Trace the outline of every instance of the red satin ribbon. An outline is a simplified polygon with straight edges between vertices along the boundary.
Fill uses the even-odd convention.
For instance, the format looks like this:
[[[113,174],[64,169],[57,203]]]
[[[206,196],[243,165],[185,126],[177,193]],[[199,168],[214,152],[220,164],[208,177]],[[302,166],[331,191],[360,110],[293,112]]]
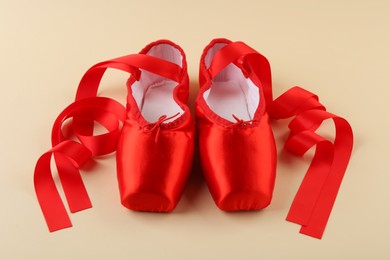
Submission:
[[[116,149],[116,143],[120,133],[119,122],[123,122],[125,117],[125,109],[121,104],[111,99],[100,97],[95,97],[74,102],[61,113],[53,125],[52,138],[53,148],[41,156],[36,165],[34,176],[34,183],[37,197],[48,226],[50,231],[54,231],[72,226],[70,220],[54,182],[50,166],[51,155],[54,155],[56,166],[71,213],[92,207],[90,200],[80,175],[79,169],[94,155],[101,155],[109,153]],[[108,130],[108,133],[95,136],[82,134],[77,132],[72,133],[78,137],[81,143],[67,139],[62,132],[62,126],[66,119],[76,117],[86,118],[98,122]]]
[[[34,174],[34,183],[36,194],[48,227],[51,232],[72,226],[71,222],[55,184],[51,171],[50,162],[53,155],[65,196],[72,213],[92,207],[90,200],[82,180],[79,170],[92,156],[104,155],[116,151],[117,143],[121,133],[121,126],[126,116],[126,109],[119,103],[112,99],[101,97],[96,97],[100,82],[107,68],[112,68],[124,71],[139,76],[139,69],[143,69],[178,82],[182,73],[182,68],[176,64],[154,57],[142,54],[134,54],[99,63],[89,69],[85,74],[80,82],[76,97],[76,101],[62,111],[54,123],[52,131],[52,148],[38,159]],[[106,128],[108,132],[100,135],[93,135],[94,120]],[[65,121],[72,118],[71,132],[68,137],[63,134],[62,127]],[[79,142],[71,140],[72,135],[76,137]]]
[[[268,107],[268,111],[271,117],[275,119],[281,119],[294,117],[289,126],[290,134],[286,142],[285,149],[302,157],[312,146],[316,145],[316,149],[311,163],[307,172],[295,197],[287,217],[288,221],[302,225],[300,232],[316,238],[321,239],[327,223],[346,169],[351,155],[353,143],[353,135],[352,130],[348,122],[342,118],[326,111],[324,106],[318,102],[317,96],[299,87],[294,87],[286,92],[278,98]],[[328,119],[333,119],[335,126],[335,139],[333,143],[315,132],[322,122]]]
[[[269,205],[271,201],[274,187],[276,170],[276,149],[268,114],[266,112],[266,104],[272,102],[270,67],[266,58],[242,42],[232,42],[226,39],[216,39],[206,46],[201,57],[199,79],[201,88],[196,101],[195,111],[197,120],[200,160],[204,176],[211,194],[216,204],[221,210],[228,211],[253,210],[263,209]],[[243,120],[233,115],[232,116],[236,122],[222,118],[211,109],[204,98],[204,93],[212,87],[214,78],[232,63],[238,67],[246,78],[250,78],[258,87],[261,102],[251,120]],[[206,65],[207,56],[216,44],[225,44],[213,55],[210,67]]]
[[[256,82],[262,86],[262,90],[267,104],[270,104],[272,101],[272,84],[270,66],[268,60],[262,55],[244,43],[239,41],[237,42],[232,42],[220,49],[215,55],[212,61],[208,70],[210,74],[211,78],[213,78],[221,71],[232,62],[242,69],[246,77],[250,76],[251,78],[254,76],[259,80]],[[202,82],[199,83],[203,86]]]
[[[270,67],[266,58],[253,49],[242,42],[230,42],[216,53],[210,66],[209,71],[212,78],[228,65],[233,62],[263,90],[268,112],[272,119],[282,119],[294,117],[289,125],[290,133],[285,145],[287,150],[300,156],[304,155],[311,147],[316,146],[316,150],[309,168],[295,197],[286,220],[302,225],[301,233],[320,239],[323,234],[351,155],[353,143],[353,135],[351,127],[345,119],[327,112],[325,108],[318,100],[317,96],[299,87],[292,88],[272,102],[272,91]],[[333,119],[336,131],[335,139],[333,143],[315,132],[322,122],[328,119]]]
[[[66,198],[71,212],[75,212],[91,207],[91,203],[83,183],[79,170],[92,156],[107,154],[116,150],[117,143],[121,130],[121,123],[125,120],[126,110],[122,105],[111,99],[95,96],[102,77],[107,68],[113,68],[121,70],[137,75],[139,68],[147,70],[178,82],[182,72],[179,66],[157,58],[140,54],[123,57],[100,63],[89,69],[80,82],[75,102],[66,108],[59,116],[53,125],[52,138],[53,148],[41,156],[36,165],[34,176],[34,184],[38,200],[50,231],[54,231],[68,227],[72,225],[55,184],[50,167],[51,156],[53,155]],[[353,135],[351,127],[346,120],[330,113],[318,101],[317,96],[299,87],[294,87],[272,102],[272,95],[270,71],[259,71],[259,68],[269,69],[268,61],[261,55],[243,43],[237,42],[229,45],[224,49],[218,62],[213,62],[210,69],[214,76],[231,62],[238,62],[247,73],[251,70],[261,83],[270,116],[275,119],[294,117],[289,126],[291,132],[286,144],[286,149],[298,155],[302,156],[307,150],[316,144],[316,151],[310,166],[294,200],[286,220],[302,225],[301,233],[318,238],[322,236],[350,158],[353,142]],[[333,119],[336,129],[336,137],[333,143],[315,133],[316,129],[327,119]],[[65,136],[62,131],[63,124],[68,118],[73,118],[71,132],[80,142],[69,140],[70,136]],[[101,135],[93,136],[93,121],[98,122],[107,129],[107,133]],[[244,63],[241,59],[245,59],[250,66],[243,68]]]

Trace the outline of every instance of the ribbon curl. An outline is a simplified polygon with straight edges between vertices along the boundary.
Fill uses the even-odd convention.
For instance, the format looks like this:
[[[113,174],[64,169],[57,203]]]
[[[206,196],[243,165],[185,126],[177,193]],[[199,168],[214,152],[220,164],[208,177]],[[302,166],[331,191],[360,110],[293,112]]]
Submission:
[[[34,177],[34,184],[38,200],[47,223],[48,227],[51,232],[72,226],[71,222],[65,208],[57,189],[53,178],[50,166],[51,157],[54,155],[58,173],[70,210],[72,213],[92,207],[90,200],[82,180],[79,170],[92,156],[107,154],[114,151],[120,134],[120,122],[124,121],[126,112],[125,108],[119,103],[111,99],[102,97],[95,97],[80,100],[73,103],[64,110],[59,116],[53,125],[52,138],[52,142],[53,148],[46,152],[39,158],[35,168]],[[82,118],[86,118],[90,122],[97,121],[109,131],[104,134],[94,136],[81,134],[83,128],[90,125],[82,125]],[[78,118],[78,121],[74,121],[71,129],[74,135],[78,138],[80,142],[73,141],[63,135],[62,128],[63,124],[68,118]]]
[[[271,118],[276,119],[282,119],[294,117],[289,125],[290,133],[285,145],[285,149],[299,156],[303,156],[310,148],[316,145],[316,149],[311,163],[297,193],[287,216],[287,221],[293,222],[302,225],[300,233],[321,239],[327,223],[352,152],[353,142],[353,133],[350,125],[345,119],[326,111],[325,107],[318,101],[318,97],[306,90],[299,87],[293,87],[278,98],[268,106],[268,111]],[[333,143],[315,132],[323,121],[328,119],[332,119],[335,125],[335,139]]]

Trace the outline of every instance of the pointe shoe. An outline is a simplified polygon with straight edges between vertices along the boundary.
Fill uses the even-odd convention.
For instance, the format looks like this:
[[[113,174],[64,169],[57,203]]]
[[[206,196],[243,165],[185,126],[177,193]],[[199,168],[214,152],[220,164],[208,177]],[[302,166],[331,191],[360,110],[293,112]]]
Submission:
[[[202,170],[211,194],[217,206],[224,211],[252,210],[261,209],[269,205],[271,201],[275,181],[276,159],[276,152],[274,139],[265,105],[272,100],[270,66],[266,58],[242,42],[232,42],[226,39],[214,39],[204,50],[200,63],[200,72],[199,76],[200,90],[196,100],[196,121],[200,155]]]
[[[194,150],[194,123],[188,107],[186,103],[189,95],[189,81],[184,51],[178,46],[168,41],[157,41],[147,46],[139,53],[163,60],[172,66],[176,67],[177,71],[168,77],[156,74],[152,71],[142,70],[137,76],[131,76],[127,83],[128,89],[128,109],[117,151],[117,169],[119,186],[122,204],[129,209],[140,211],[169,212],[175,208],[182,194],[187,179],[191,170]],[[157,66],[159,70],[169,72],[165,65],[156,60],[152,65]]]
[[[189,95],[189,82],[185,54],[179,46],[167,40],[161,40],[149,44],[139,53],[105,61],[92,66],[81,79],[76,96],[76,100],[60,114],[53,125],[52,136],[52,148],[38,159],[34,174],[34,184],[37,197],[50,232],[73,226],[56,187],[52,174],[50,164],[51,157],[54,157],[58,172],[69,207],[72,213],[92,207],[91,203],[80,174],[79,169],[94,156],[104,155],[117,150],[117,173],[121,202],[128,209],[143,211],[168,212],[175,208],[180,198],[191,169],[194,150],[194,136],[195,126],[186,103]],[[127,83],[128,93],[126,109],[119,103],[112,99],[96,96],[101,79],[108,68],[125,71],[131,74]],[[108,130],[105,134],[93,135],[95,121]],[[68,135],[63,134],[62,127],[66,119],[72,119]]]

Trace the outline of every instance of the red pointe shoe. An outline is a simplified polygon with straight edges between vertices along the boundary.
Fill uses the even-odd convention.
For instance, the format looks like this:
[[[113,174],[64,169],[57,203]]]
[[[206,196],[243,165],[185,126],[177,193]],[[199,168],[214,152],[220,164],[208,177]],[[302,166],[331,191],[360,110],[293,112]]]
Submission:
[[[216,39],[205,48],[200,65],[200,83],[201,87],[196,104],[196,114],[201,161],[205,177],[212,195],[217,205],[224,210],[249,210],[262,208],[270,204],[274,183],[276,158],[274,141],[269,122],[269,116],[273,119],[293,118],[289,125],[290,133],[286,141],[285,149],[302,157],[311,147],[316,146],[314,156],[288,213],[287,220],[301,225],[301,233],[320,239],[323,235],[351,155],[353,144],[353,134],[351,126],[345,119],[327,111],[315,94],[299,87],[291,88],[273,102],[272,97],[270,66],[266,58],[242,42],[231,42],[225,39]],[[335,137],[333,142],[315,132],[322,122],[331,118],[335,126]]]
[[[194,123],[186,104],[189,94],[189,82],[185,54],[180,47],[167,40],[161,40],[148,45],[138,54],[121,57],[96,64],[87,71],[80,82],[75,101],[60,114],[54,124],[52,132],[52,142],[53,148],[39,158],[34,173],[34,185],[38,200],[50,231],[54,231],[72,226],[71,222],[55,184],[50,167],[50,160],[53,155],[66,198],[71,212],[76,212],[91,207],[91,203],[78,170],[93,156],[108,154],[117,150],[118,178],[121,201],[124,206],[132,210],[167,212],[174,209],[180,198],[191,168],[194,149]],[[96,96],[101,79],[108,67],[121,70],[132,74],[127,83],[128,88],[127,109],[112,99]],[[62,133],[62,124],[69,118],[73,118],[70,130],[79,141],[75,141]],[[106,128],[108,133],[93,136],[94,120]],[[124,129],[119,129],[122,121]]]
[[[194,149],[194,123],[186,104],[189,94],[189,82],[185,55],[182,49],[172,43],[159,41],[148,46],[140,52],[164,60],[169,64],[154,63],[158,70],[169,72],[167,65],[174,67],[177,71],[169,77],[162,75],[155,74],[151,71],[142,71],[139,78],[131,77],[128,82],[128,108],[127,117],[122,131],[122,135],[119,141],[117,155],[118,179],[122,203],[126,207],[134,210],[164,212],[173,210],[176,206],[183,191],[184,186],[191,169]]]
[[[274,139],[266,109],[266,103],[272,101],[270,67],[266,58],[242,42],[234,42],[224,39],[214,39],[204,50],[200,63],[200,90],[196,102],[196,116],[201,164],[210,191],[215,202],[219,208],[226,211],[247,210],[254,210],[264,208],[270,204],[275,181],[276,153]]]

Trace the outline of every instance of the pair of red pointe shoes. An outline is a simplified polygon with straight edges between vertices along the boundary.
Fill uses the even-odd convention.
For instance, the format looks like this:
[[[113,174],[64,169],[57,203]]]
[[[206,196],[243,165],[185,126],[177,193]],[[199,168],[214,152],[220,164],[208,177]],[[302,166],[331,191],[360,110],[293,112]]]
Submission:
[[[53,126],[52,139],[53,148],[39,158],[35,169],[34,180],[36,194],[50,231],[71,227],[71,222],[55,185],[50,168],[50,159],[54,158],[70,211],[75,212],[92,206],[78,170],[93,156],[102,155],[117,151],[117,172],[121,203],[127,208],[138,211],[169,212],[175,208],[181,196],[192,167],[195,147],[195,137],[197,133],[200,158],[203,173],[212,196],[217,206],[224,211],[253,210],[265,208],[270,204],[275,182],[276,152],[269,114],[274,118],[284,118],[296,116],[286,148],[302,154],[313,145],[324,147],[322,153],[329,154],[334,145],[314,135],[315,130],[326,118],[334,118],[349,134],[349,129],[342,120],[325,111],[314,94],[295,87],[273,102],[272,97],[270,65],[266,58],[243,42],[234,42],[224,39],[215,39],[205,48],[201,58],[199,80],[201,86],[196,102],[196,121],[191,115],[186,103],[189,96],[189,82],[185,53],[178,45],[166,40],[157,41],[148,45],[139,53],[110,60],[96,64],[87,71],[80,82],[75,101],[60,114]],[[131,74],[127,82],[128,92],[126,108],[112,99],[97,96],[98,87],[105,72],[108,68],[121,70]],[[298,192],[297,196],[316,197],[315,201],[303,199],[303,211],[311,213],[328,178],[314,181],[318,192],[311,192],[312,182],[303,187],[303,195]],[[310,217],[292,212],[292,221],[310,227]],[[95,121],[106,128],[107,132],[100,135],[92,135]],[[71,118],[69,130],[65,135],[62,125]],[[346,157],[340,164],[342,175],[350,156]],[[320,237],[322,231],[308,231],[309,235]],[[350,140],[344,147],[349,150],[353,147]],[[326,158],[330,170],[334,160]],[[302,198],[296,203],[302,206]],[[331,193],[335,194],[334,187]]]
[[[244,67],[244,59],[252,55],[258,55],[262,62],[260,70],[266,74],[264,79],[270,87],[270,69],[266,59],[243,43],[233,43],[223,39],[215,40],[207,47],[202,55],[200,77],[201,90],[196,103],[196,118],[199,141],[199,148],[203,171],[216,204],[223,210],[250,210],[264,208],[270,203],[275,177],[275,146],[265,107],[264,95],[260,82],[256,85]],[[133,210],[166,212],[174,209],[181,195],[192,165],[195,132],[194,123],[186,103],[189,92],[189,85],[184,51],[170,42],[160,41],[145,48],[141,53],[163,60],[148,60],[155,66],[148,68],[135,64],[143,71],[128,79],[128,111],[117,151],[118,179],[123,205]],[[137,57],[142,60],[143,56]]]

